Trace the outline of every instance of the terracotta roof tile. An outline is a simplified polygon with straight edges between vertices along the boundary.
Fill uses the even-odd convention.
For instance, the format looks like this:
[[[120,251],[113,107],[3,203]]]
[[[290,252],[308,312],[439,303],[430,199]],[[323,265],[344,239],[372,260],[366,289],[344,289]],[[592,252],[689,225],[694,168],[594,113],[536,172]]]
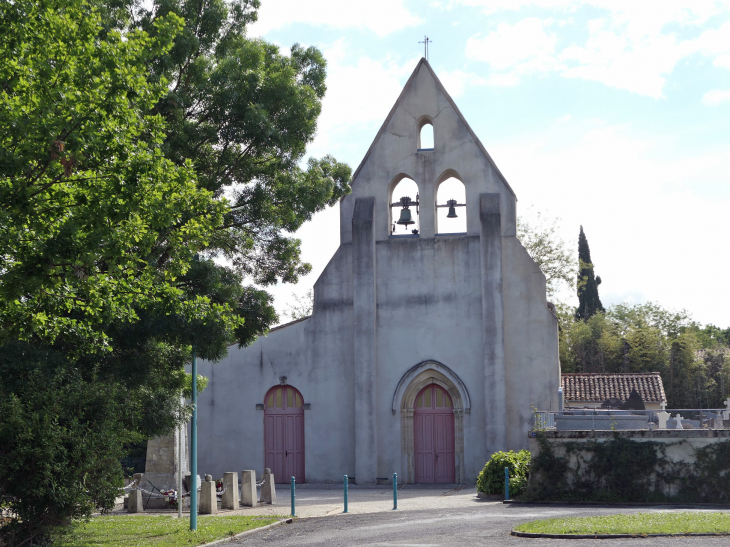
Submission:
[[[566,402],[600,402],[610,398],[619,399],[625,402],[629,397],[632,389],[636,389],[644,402],[666,402],[666,398],[661,377],[657,371],[648,373],[618,373],[614,374],[592,373],[566,373],[561,375],[561,384]]]

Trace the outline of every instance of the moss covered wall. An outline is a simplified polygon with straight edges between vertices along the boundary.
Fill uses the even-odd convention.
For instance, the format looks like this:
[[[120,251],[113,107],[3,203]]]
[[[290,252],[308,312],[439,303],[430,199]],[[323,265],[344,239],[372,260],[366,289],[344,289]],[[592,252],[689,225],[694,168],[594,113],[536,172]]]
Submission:
[[[638,501],[664,501],[722,503],[730,503],[730,430],[682,431],[661,431],[555,431],[531,432],[530,449],[532,456],[531,472],[526,497],[531,500]]]

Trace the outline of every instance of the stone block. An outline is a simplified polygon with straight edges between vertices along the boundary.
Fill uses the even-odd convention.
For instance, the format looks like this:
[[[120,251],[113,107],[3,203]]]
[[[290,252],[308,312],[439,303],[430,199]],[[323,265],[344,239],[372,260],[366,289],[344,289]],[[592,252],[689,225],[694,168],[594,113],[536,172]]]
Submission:
[[[256,476],[256,470],[243,470],[241,478],[241,504],[244,506],[254,507],[257,503],[258,495],[257,497]]]
[[[228,509],[235,510],[239,508],[238,472],[225,472],[223,478],[223,491],[221,503],[221,507],[224,509]]]
[[[261,488],[261,503],[276,504],[276,499],[275,480],[274,475],[269,468],[266,468],[264,474],[264,483]]]
[[[199,514],[213,514],[217,513],[216,483],[212,480],[207,480],[210,476],[206,474],[206,481],[203,482],[201,486],[199,509]]]
[[[129,494],[128,505],[128,512],[133,513],[140,513],[144,511],[143,499],[141,490],[131,490]]]

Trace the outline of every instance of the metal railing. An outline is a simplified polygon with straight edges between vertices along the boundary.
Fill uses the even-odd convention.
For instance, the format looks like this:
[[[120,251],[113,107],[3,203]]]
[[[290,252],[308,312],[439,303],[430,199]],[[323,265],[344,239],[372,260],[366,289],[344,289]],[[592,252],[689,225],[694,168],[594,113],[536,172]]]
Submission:
[[[539,430],[575,431],[588,430],[705,430],[717,430],[730,429],[730,409],[677,409],[655,410],[617,410],[595,409],[572,409],[555,412],[534,411],[533,429]]]

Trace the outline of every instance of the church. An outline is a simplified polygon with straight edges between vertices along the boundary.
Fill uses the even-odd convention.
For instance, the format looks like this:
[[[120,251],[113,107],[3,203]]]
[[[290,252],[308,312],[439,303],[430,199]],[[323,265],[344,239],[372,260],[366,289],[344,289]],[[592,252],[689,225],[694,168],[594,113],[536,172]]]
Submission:
[[[315,284],[312,316],[277,327],[247,348],[230,347],[229,355],[219,363],[200,362],[198,371],[210,379],[198,402],[199,471],[221,477],[222,472],[270,468],[278,482],[334,482],[347,475],[358,484],[387,483],[396,472],[400,483],[472,483],[494,451],[526,448],[533,409],[558,410],[561,377],[558,353],[558,321],[546,302],[545,277],[516,237],[516,195],[425,59],[420,60],[352,178],[352,192],[340,202],[340,245]]]

